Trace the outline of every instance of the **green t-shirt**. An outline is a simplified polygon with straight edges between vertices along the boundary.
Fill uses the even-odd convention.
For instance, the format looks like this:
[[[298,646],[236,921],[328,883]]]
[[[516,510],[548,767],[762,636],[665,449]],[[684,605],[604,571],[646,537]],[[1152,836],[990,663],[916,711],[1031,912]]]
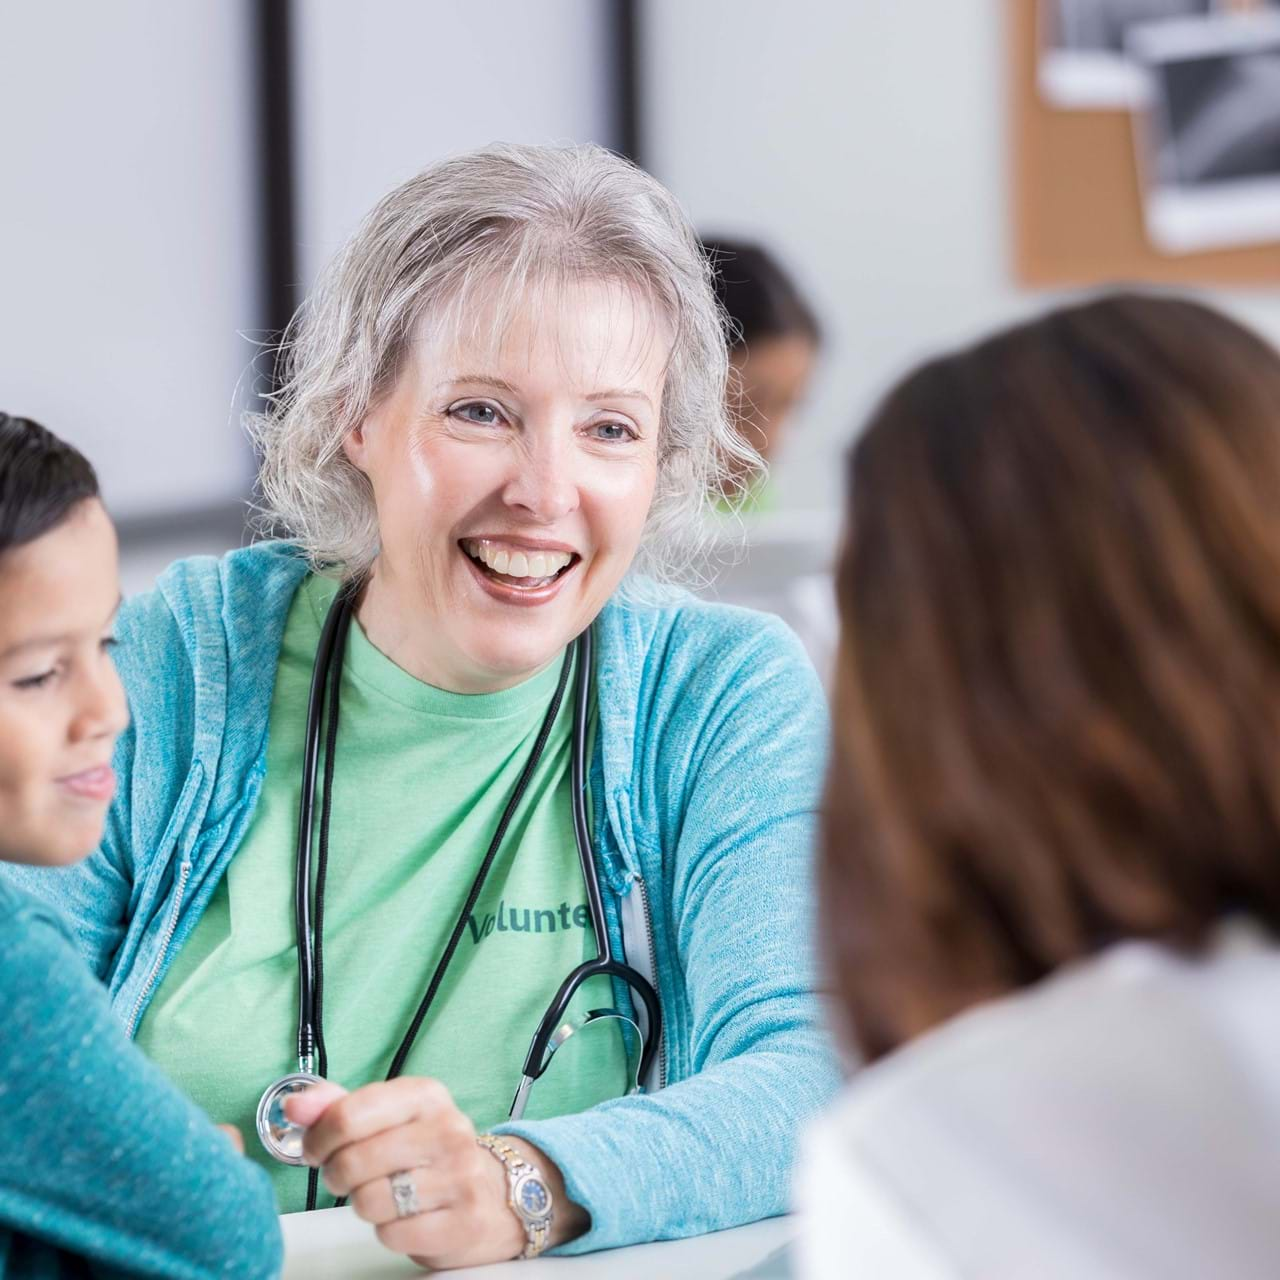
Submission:
[[[421,683],[381,654],[353,621],[344,663],[324,912],[324,1030],[330,1078],[350,1088],[382,1079],[414,1014],[536,737],[558,679],[560,660],[515,688],[482,696],[450,693]],[[307,1170],[279,1165],[262,1151],[254,1125],[259,1096],[273,1080],[296,1069],[297,963],[294,914],[295,852],[306,710],[314,653],[336,583],[312,576],[300,586],[287,619],[272,702],[265,781],[250,828],[192,935],[179,952],[140,1023],[137,1039],[143,1050],[217,1122],[237,1125],[251,1154],[269,1170],[283,1212],[304,1209]],[[572,695],[568,689],[555,726],[404,1070],[441,1080],[479,1130],[505,1119],[533,1031],[564,976],[597,953],[572,832],[570,778]],[[578,1112],[627,1090],[627,1056],[617,1021],[605,1021],[566,1041],[528,1099],[528,1119]],[[597,978],[576,997],[573,1012],[613,1005],[609,980]]]
[[[743,489],[731,495],[721,493],[714,496],[714,507],[720,515],[749,518],[771,512],[776,508],[777,498],[772,478],[757,476],[749,481]]]

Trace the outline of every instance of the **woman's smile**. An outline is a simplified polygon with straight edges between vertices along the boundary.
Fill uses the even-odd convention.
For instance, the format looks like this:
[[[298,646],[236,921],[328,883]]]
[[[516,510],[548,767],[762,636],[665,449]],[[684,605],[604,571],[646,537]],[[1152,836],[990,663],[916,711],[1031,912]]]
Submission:
[[[582,562],[582,556],[562,544],[552,544],[536,540],[484,536],[464,539],[459,544],[472,572],[484,590],[501,602],[519,605],[538,605],[553,599],[563,584]]]

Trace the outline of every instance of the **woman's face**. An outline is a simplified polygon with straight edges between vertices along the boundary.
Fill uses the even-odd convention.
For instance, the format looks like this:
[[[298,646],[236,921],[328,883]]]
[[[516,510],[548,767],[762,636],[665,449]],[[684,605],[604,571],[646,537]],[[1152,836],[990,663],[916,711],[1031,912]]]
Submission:
[[[374,644],[417,678],[460,693],[509,688],[543,667],[592,622],[633,561],[653,498],[657,469],[659,418],[669,334],[650,306],[619,285],[586,283],[532,297],[494,344],[424,335],[414,342],[397,383],[346,442],[347,455],[372,483],[382,547],[357,615]],[[489,332],[482,316],[473,331]]]
[[[116,739],[128,722],[125,696],[107,649],[120,596],[116,536],[104,508],[95,498],[78,505],[63,522],[39,539],[0,555],[0,859],[60,866],[86,857],[98,843],[116,780],[109,764]]]

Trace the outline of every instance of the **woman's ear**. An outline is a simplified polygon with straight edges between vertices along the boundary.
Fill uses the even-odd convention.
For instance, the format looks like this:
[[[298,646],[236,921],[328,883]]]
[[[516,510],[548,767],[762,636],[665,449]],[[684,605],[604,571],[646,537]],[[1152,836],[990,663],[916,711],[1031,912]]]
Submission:
[[[358,470],[366,472],[365,462],[367,451],[366,428],[366,422],[362,421],[345,436],[342,443],[342,449],[349,462]]]

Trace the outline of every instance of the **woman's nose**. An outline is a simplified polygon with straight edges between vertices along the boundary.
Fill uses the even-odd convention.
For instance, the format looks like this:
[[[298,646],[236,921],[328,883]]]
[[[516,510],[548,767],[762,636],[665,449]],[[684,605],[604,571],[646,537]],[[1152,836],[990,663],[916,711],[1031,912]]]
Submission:
[[[543,439],[513,453],[512,472],[503,490],[503,500],[508,506],[517,508],[539,523],[549,524],[570,514],[578,507],[578,483],[574,474],[572,450],[563,446],[559,441]]]

